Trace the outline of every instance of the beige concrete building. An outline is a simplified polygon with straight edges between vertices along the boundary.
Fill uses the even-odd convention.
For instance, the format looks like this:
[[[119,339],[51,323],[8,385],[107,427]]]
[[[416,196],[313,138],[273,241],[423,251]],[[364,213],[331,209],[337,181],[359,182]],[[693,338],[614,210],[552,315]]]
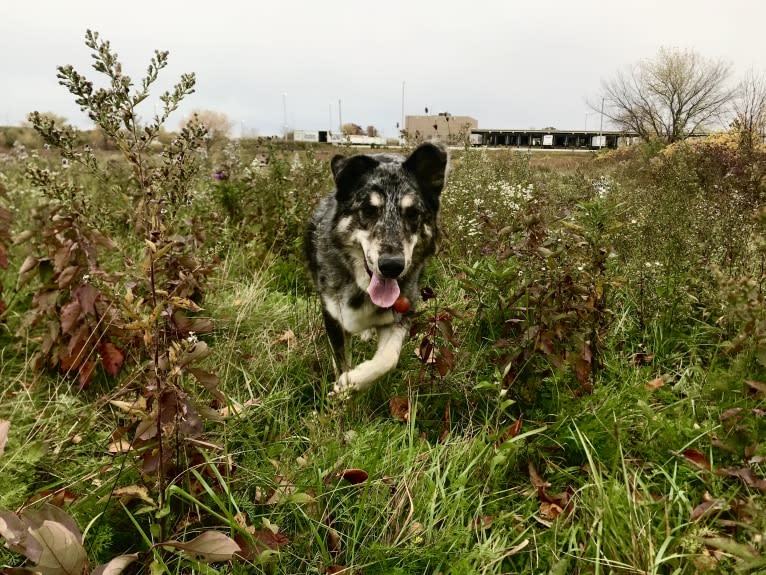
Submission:
[[[463,144],[469,141],[471,131],[478,128],[478,120],[468,116],[454,116],[448,113],[440,113],[435,115],[413,116],[405,116],[405,123],[406,136],[409,142],[414,143],[431,140],[436,140],[455,145]]]

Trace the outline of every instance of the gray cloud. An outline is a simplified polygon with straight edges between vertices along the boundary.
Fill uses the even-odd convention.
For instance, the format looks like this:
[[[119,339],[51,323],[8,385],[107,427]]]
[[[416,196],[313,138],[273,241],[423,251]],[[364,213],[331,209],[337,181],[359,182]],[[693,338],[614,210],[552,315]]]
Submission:
[[[182,72],[195,71],[199,88],[178,113],[177,120],[195,107],[225,112],[239,128],[265,135],[282,132],[283,104],[287,102],[287,124],[294,129],[322,129],[338,121],[338,99],[342,100],[343,120],[377,127],[391,137],[401,116],[402,81],[405,85],[405,112],[411,114],[444,111],[477,117],[481,127],[535,127],[582,128],[588,111],[586,99],[596,99],[601,79],[636,60],[652,57],[661,45],[693,48],[707,56],[731,61],[737,74],[749,69],[766,70],[766,56],[761,39],[766,6],[757,0],[703,1],[688,0],[628,2],[613,0],[515,2],[491,0],[469,2],[392,0],[376,3],[346,0],[281,0],[277,2],[191,2],[134,0],[130,3],[95,1],[7,0],[0,5],[0,33],[4,46],[0,62],[0,124],[18,124],[31,110],[52,111],[83,127],[89,123],[55,79],[56,65],[70,64],[95,79],[83,40],[86,27],[99,31],[119,53],[126,72],[138,79],[155,49],[170,49],[170,64],[159,87],[166,90]]]

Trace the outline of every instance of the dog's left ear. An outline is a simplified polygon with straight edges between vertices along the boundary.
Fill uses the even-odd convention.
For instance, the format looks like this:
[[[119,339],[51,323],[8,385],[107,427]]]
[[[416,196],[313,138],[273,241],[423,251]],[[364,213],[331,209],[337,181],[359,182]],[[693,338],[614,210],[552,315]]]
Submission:
[[[424,143],[414,150],[410,156],[405,160],[403,167],[414,176],[419,185],[424,192],[434,198],[438,198],[444,186],[448,156],[446,148],[438,143]]]
[[[354,186],[367,173],[371,171],[379,164],[378,160],[366,155],[361,154],[355,156],[347,157],[340,155],[335,155],[331,161],[331,168],[336,186],[336,197],[339,202],[345,201],[349,197]]]

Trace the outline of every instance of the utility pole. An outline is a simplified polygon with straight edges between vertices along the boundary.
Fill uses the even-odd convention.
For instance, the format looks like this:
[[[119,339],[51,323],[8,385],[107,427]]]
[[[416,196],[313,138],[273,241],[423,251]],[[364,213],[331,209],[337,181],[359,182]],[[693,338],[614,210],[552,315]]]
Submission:
[[[287,122],[287,105],[286,100],[287,96],[286,91],[283,95],[283,139],[286,140],[287,138],[287,133],[288,129]]]
[[[400,126],[401,126],[400,130],[403,131],[406,129],[405,118],[405,81],[402,81],[402,86],[401,109],[401,122]]]
[[[343,133],[342,114],[341,103],[341,99],[338,99],[338,105],[339,113],[338,111],[339,119],[339,132],[342,137]]]
[[[604,106],[604,98],[602,97],[601,107],[601,111],[599,136],[599,149],[601,149],[603,145],[603,128]]]

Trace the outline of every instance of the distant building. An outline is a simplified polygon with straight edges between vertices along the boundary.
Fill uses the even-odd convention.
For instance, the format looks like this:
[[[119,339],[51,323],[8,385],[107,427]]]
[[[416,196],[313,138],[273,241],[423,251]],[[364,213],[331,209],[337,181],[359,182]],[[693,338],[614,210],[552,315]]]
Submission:
[[[468,116],[454,116],[448,113],[440,113],[436,115],[410,116],[405,116],[405,131],[410,142],[415,142],[435,140],[450,144],[462,144],[469,138],[472,131],[478,127],[478,120]]]

